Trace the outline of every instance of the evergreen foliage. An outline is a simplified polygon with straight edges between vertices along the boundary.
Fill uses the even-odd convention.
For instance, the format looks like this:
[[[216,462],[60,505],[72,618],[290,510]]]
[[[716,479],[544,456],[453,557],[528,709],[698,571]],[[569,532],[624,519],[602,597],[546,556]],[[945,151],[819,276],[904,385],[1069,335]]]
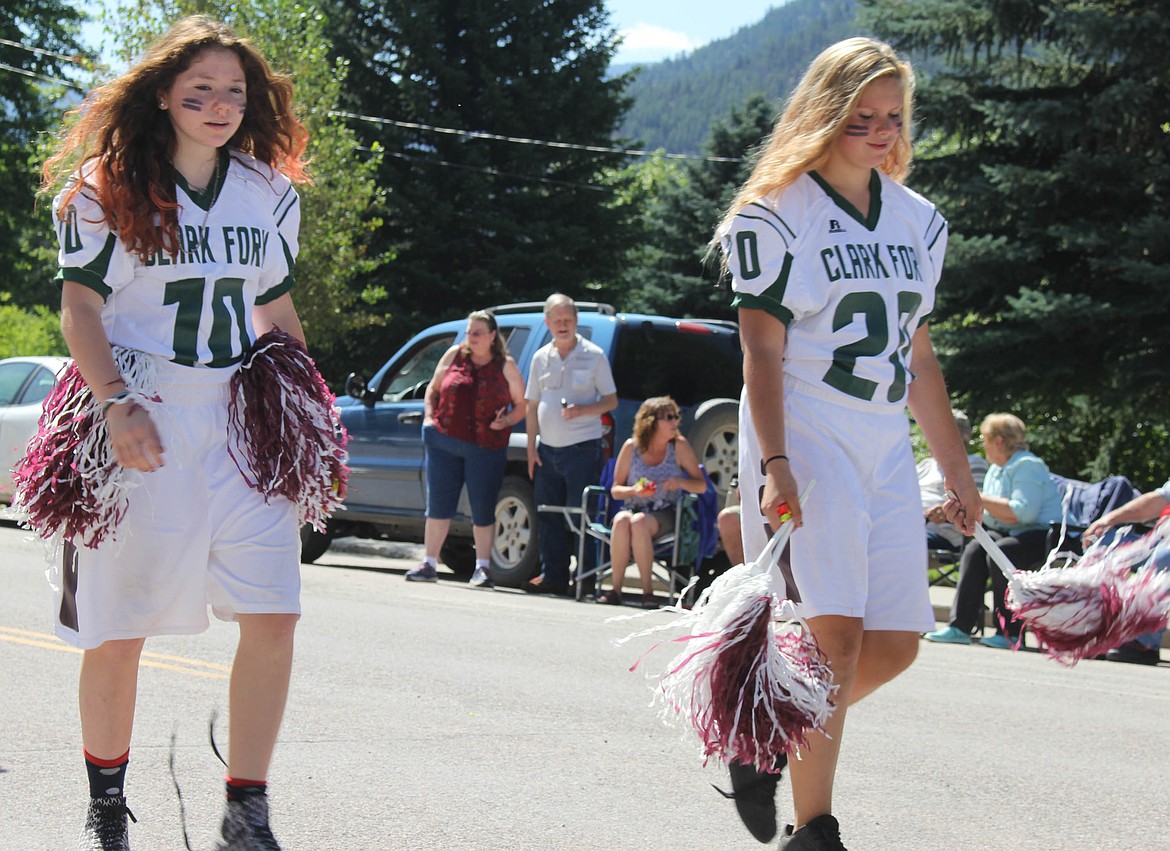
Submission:
[[[6,272],[0,286],[9,296],[11,305],[55,304],[60,298],[52,283],[55,244],[46,205],[35,211],[35,199],[40,177],[36,135],[54,126],[59,118],[59,102],[70,90],[54,80],[73,82],[84,76],[92,61],[80,47],[79,36],[83,13],[72,4],[58,0],[0,0],[0,39],[14,44],[0,43],[0,77],[0,183],[5,189],[0,195],[0,267]]]
[[[578,298],[607,298],[611,293],[599,284],[614,278],[615,262],[627,243],[626,208],[618,201],[606,170],[622,166],[622,159],[610,153],[476,138],[403,125],[355,120],[349,125],[371,145],[378,142],[387,152],[378,176],[388,195],[377,245],[394,259],[371,279],[386,293],[372,308],[389,316],[389,336],[370,341],[364,352],[367,367],[376,366],[407,337],[434,320],[455,318],[491,304],[519,300],[541,300],[558,289]],[[335,49],[351,68],[346,100],[353,112],[403,122],[505,136],[608,147],[625,108],[625,78],[606,79],[615,37],[601,0],[384,0],[333,0],[330,13]]]
[[[935,0],[911,4],[892,0],[864,0],[864,21],[903,50],[935,55],[946,64],[920,87],[917,120],[927,130],[910,183],[938,204],[950,221],[952,236],[935,319],[936,339],[952,392],[974,417],[1001,409],[1019,414],[1034,434],[1033,446],[1057,473],[1091,479],[1122,471],[1144,488],[1163,482],[1167,474],[1170,364],[1166,330],[1170,307],[1170,23],[1166,3],[1153,0]]]
[[[750,174],[753,151],[767,138],[779,109],[778,105],[757,93],[727,117],[715,123],[702,152],[705,156],[733,161],[693,161],[672,171],[645,199],[643,217],[640,222],[642,237],[629,254],[624,275],[626,296],[618,302],[627,310],[681,316],[735,319],[726,282],[720,283],[718,252],[708,257],[708,244],[736,189]]]
[[[679,57],[639,68],[628,90],[633,102],[620,133],[649,147],[684,153],[698,153],[714,122],[754,92],[781,101],[791,92],[808,63],[829,44],[859,32],[855,20],[857,0],[792,0],[769,11],[761,21]]]
[[[371,212],[381,200],[375,177],[378,155],[358,157],[356,135],[330,114],[339,104],[347,68],[331,59],[323,12],[316,7],[289,0],[133,0],[114,11],[112,19],[135,23],[111,31],[127,63],[136,59],[151,40],[181,16],[202,12],[222,21],[253,42],[275,71],[289,75],[296,85],[294,105],[310,133],[308,155],[313,184],[298,186],[302,208],[301,237],[293,298],[303,323],[309,347],[324,376],[339,384],[352,363],[360,336],[381,326],[380,316],[363,308],[370,297],[366,281],[379,260],[366,249],[376,218]]]

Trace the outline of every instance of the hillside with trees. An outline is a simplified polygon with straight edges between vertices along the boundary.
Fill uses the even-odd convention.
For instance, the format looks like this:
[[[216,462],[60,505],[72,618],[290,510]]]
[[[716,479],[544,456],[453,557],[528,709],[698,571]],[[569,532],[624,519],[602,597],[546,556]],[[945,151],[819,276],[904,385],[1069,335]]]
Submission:
[[[698,153],[710,133],[712,124],[743,104],[750,95],[759,94],[773,101],[776,111],[795,84],[807,63],[828,44],[859,32],[856,22],[857,0],[792,0],[769,11],[759,22],[680,57],[637,68],[626,94],[633,100],[619,134],[643,147],[683,153]]]

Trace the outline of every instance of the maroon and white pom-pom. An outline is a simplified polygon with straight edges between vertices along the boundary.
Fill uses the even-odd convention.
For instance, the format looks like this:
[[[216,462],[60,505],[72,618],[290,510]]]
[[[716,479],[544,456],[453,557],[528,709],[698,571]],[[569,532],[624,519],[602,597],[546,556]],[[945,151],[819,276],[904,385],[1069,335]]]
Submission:
[[[257,339],[232,381],[229,408],[229,452],[248,484],[268,498],[280,495],[297,504],[299,520],[323,532],[327,521],[345,497],[348,477],[346,435],[334,404],[335,399],[301,341],[276,328]]]
[[[51,393],[45,398],[37,432],[14,472],[16,487],[13,506],[17,518],[44,540],[58,537],[91,548],[116,537],[117,527],[127,509],[130,490],[142,483],[141,473],[117,465],[101,407],[72,361],[61,373]],[[157,379],[151,358],[135,350],[116,346],[112,347],[115,363],[129,391],[127,401],[153,411],[160,402],[157,392]]]
[[[1005,604],[1035,636],[1048,655],[1069,667],[1084,658],[1093,658],[1147,633],[1166,628],[1170,600],[1170,574],[1143,567],[1170,534],[1170,522],[1163,520],[1154,530],[1136,541],[1115,546],[1092,547],[1080,561],[1064,567],[1047,566],[1037,571],[1017,571],[995,543],[981,527],[976,526],[976,537],[1009,581]]]
[[[765,773],[774,769],[777,757],[806,745],[809,733],[823,730],[834,708],[835,685],[829,664],[805,623],[796,617],[794,604],[783,598],[782,582],[774,565],[792,531],[792,520],[786,520],[754,563],[730,568],[705,590],[692,609],[671,608],[678,615],[673,621],[621,639],[618,644],[665,630],[684,632],[682,636],[652,646],[643,657],[666,642],[682,646],[657,679],[656,699],[664,719],[671,723],[682,722],[697,735],[705,763],[710,757],[754,765]]]

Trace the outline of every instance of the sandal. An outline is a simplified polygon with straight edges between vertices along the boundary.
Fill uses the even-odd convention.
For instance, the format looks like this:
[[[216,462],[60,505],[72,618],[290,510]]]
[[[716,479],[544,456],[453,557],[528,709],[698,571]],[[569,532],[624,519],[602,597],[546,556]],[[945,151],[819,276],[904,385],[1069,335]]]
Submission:
[[[641,608],[646,609],[656,609],[660,608],[655,596],[653,593],[642,594]]]
[[[621,592],[615,590],[611,590],[603,593],[597,597],[597,604],[610,605],[622,605],[622,599]]]

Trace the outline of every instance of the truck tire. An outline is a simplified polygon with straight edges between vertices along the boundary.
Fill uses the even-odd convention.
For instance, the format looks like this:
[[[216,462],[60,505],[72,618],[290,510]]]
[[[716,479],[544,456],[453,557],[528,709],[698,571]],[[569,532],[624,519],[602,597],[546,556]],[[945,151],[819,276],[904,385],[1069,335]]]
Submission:
[[[474,571],[475,563],[475,550],[472,542],[464,538],[449,538],[444,543],[440,552],[440,560],[445,565],[459,578],[470,578]]]
[[[687,437],[696,455],[698,462],[703,465],[718,492],[719,504],[723,505],[732,477],[738,473],[738,423],[739,405],[737,401],[729,399],[714,399],[704,403],[696,410],[693,424]]]
[[[504,480],[497,500],[495,533],[493,539],[491,573],[495,584],[510,587],[521,587],[524,582],[536,575],[539,568],[539,553],[537,533],[537,515],[532,483],[525,477],[517,475],[507,475]]]
[[[333,536],[333,530],[331,524],[326,526],[326,533],[321,533],[306,523],[300,530],[301,549],[300,562],[306,564],[312,564],[329,549]]]

